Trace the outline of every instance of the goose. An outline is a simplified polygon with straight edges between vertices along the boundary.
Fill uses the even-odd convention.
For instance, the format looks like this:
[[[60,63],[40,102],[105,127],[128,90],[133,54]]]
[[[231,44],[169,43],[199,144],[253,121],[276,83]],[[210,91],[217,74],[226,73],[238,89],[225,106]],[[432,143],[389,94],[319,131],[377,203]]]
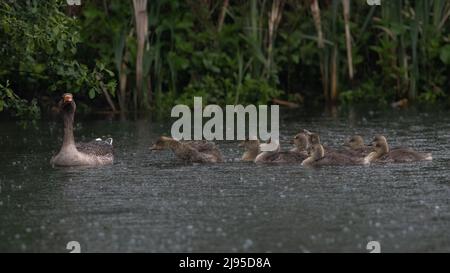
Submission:
[[[432,153],[420,153],[409,148],[398,148],[390,150],[389,146],[385,137],[381,135],[377,135],[373,140],[372,144],[373,148],[372,152],[364,158],[364,163],[369,164],[374,162],[385,163],[402,163],[418,161],[427,160],[432,160]]]
[[[256,163],[293,163],[297,162],[300,163],[308,156],[305,150],[307,138],[303,135],[299,134],[294,137],[293,142],[296,146],[295,150],[287,151],[281,151],[280,145],[278,141],[270,141],[269,143],[274,143],[277,145],[275,150],[262,152],[261,151],[264,146],[269,144],[267,143],[260,144],[259,140],[245,140],[238,146],[246,148],[241,160],[244,161],[252,161]]]
[[[307,166],[315,166],[338,165],[353,165],[362,164],[362,159],[353,158],[345,154],[334,152],[329,152],[327,153],[323,146],[322,146],[320,142],[320,138],[318,134],[314,133],[310,135],[310,144],[308,148],[309,157],[304,160],[300,165]]]
[[[73,98],[73,95],[69,93],[64,93],[58,105],[58,106],[62,115],[64,123],[64,134],[62,146],[59,152],[51,158],[50,163],[53,166],[69,167],[72,166],[93,166],[113,164],[114,159],[113,152],[113,139],[109,138],[105,140],[98,138],[90,142],[84,143],[75,143],[73,131],[74,116],[76,111],[76,104]]]
[[[364,140],[362,136],[358,135],[354,135],[344,142],[344,148],[345,148],[342,152],[347,154],[351,156],[364,157],[368,155],[372,150],[372,148],[364,144]]]
[[[169,149],[173,151],[177,158],[178,158],[185,162],[200,163],[219,163],[223,162],[223,157],[220,151],[217,147],[213,142],[205,141],[179,141],[170,137],[161,136],[150,149],[154,151]]]

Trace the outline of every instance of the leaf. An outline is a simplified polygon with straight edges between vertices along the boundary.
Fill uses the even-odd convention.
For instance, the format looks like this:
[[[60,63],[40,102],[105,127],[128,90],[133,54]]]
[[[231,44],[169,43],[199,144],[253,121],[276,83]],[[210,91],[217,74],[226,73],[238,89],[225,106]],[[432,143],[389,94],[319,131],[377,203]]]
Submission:
[[[60,40],[57,42],[57,49],[61,54],[64,50],[64,42]]]
[[[114,77],[115,73],[114,75],[114,72],[108,69],[104,69],[104,70],[110,77]]]
[[[450,45],[447,45],[441,48],[440,57],[441,61],[445,64],[450,64]]]
[[[96,92],[94,88],[92,88],[89,90],[89,94],[88,94],[90,99],[94,99],[96,95]]]

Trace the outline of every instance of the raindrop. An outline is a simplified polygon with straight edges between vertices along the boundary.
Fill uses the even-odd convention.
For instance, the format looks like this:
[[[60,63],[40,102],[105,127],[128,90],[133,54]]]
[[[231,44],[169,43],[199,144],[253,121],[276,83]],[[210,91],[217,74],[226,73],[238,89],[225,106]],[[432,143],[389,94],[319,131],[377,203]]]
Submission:
[[[253,241],[250,239],[246,239],[243,245],[243,248],[246,250],[253,246]]]

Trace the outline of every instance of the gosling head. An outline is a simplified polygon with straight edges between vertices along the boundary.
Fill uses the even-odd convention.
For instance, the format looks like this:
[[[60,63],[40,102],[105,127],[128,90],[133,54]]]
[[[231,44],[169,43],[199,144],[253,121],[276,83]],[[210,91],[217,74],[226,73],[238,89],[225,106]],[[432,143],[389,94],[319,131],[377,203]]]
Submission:
[[[364,141],[361,135],[355,135],[351,137],[344,143],[344,146],[350,147],[353,150],[355,150],[363,148],[365,144],[364,145]]]
[[[292,142],[298,150],[302,151],[307,149],[308,145],[309,139],[308,135],[304,133],[300,133],[296,135],[295,136],[292,141]]]
[[[319,144],[314,144],[316,145],[312,145],[310,149],[310,156],[316,160],[320,159],[324,157],[325,153],[323,146]]]
[[[150,148],[150,150],[154,151],[157,150],[162,150],[170,148],[170,144],[173,140],[173,139],[169,137],[161,136]]]
[[[376,160],[385,154],[389,153],[389,147],[387,143],[387,141],[385,137],[381,135],[377,135],[373,140],[371,145],[369,145],[373,147],[373,151],[364,158],[364,164],[369,164],[374,161]]]
[[[317,133],[313,133],[309,136],[309,140],[311,145],[320,144],[320,137]]]
[[[378,153],[379,154],[384,154],[389,152],[389,147],[387,141],[385,137],[381,135],[378,135],[373,139],[372,144],[374,151]]]

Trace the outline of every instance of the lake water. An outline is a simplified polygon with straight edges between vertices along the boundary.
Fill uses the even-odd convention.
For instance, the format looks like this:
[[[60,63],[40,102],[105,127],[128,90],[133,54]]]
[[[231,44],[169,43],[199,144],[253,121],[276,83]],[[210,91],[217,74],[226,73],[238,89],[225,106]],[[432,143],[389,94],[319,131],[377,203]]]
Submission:
[[[382,252],[450,252],[450,116],[448,112],[392,111],[385,113],[376,111],[359,113],[347,111],[335,116],[328,114],[307,114],[300,110],[282,114],[281,128],[282,148],[290,148],[289,140],[299,129],[306,128],[321,134],[322,142],[327,145],[339,147],[347,136],[357,133],[362,134],[367,142],[376,134],[385,134],[392,146],[406,146],[433,153],[434,161],[409,164],[340,167],[308,169],[298,165],[280,165],[270,166],[239,162],[242,152],[235,142],[217,142],[226,158],[227,163],[212,165],[184,165],[177,161],[170,151],[150,152],[149,147],[159,135],[170,133],[170,123],[160,123],[147,120],[130,121],[108,120],[77,120],[76,140],[90,140],[97,137],[110,136],[114,138],[116,163],[111,166],[96,168],[53,168],[48,164],[52,154],[58,150],[62,139],[62,122],[56,121],[40,121],[36,128],[22,129],[13,122],[0,122],[0,252],[68,252],[65,245],[70,241],[79,241],[82,252],[368,252],[365,247],[369,241],[380,241]]]

